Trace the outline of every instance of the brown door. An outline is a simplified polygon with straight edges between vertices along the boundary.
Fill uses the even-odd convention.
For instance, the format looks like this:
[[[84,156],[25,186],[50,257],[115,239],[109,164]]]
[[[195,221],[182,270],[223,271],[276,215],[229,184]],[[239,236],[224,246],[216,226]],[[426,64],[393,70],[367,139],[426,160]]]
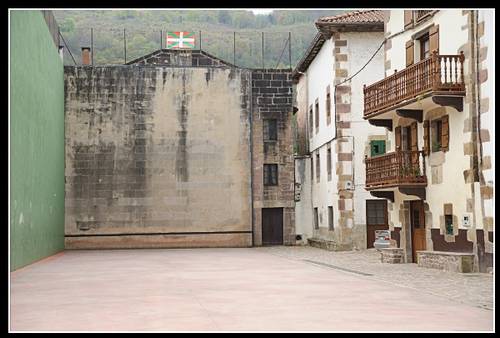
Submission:
[[[375,230],[388,230],[387,205],[387,200],[367,200],[366,203],[367,234],[367,248],[373,248],[373,244],[375,240]]]
[[[425,227],[424,210],[422,201],[411,201],[410,206],[410,215],[412,243],[412,261],[417,264],[417,257],[416,252],[419,251],[426,250]]]
[[[283,208],[262,208],[262,245],[283,245]]]

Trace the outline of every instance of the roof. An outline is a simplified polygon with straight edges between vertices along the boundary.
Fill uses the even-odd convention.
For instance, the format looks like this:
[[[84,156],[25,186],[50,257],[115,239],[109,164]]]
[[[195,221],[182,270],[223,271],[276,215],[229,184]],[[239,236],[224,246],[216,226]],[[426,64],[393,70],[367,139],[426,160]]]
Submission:
[[[383,23],[384,21],[383,11],[377,10],[366,10],[364,11],[355,11],[339,15],[323,17],[317,20],[318,23],[334,23],[338,24],[373,23]]]
[[[310,64],[318,53],[326,40],[323,34],[318,31],[310,45],[305,53],[292,73],[292,79],[297,80],[300,76],[300,72],[306,71]]]
[[[377,31],[384,32],[384,13],[380,10],[360,10],[338,15],[319,18],[315,23],[316,26],[319,31],[314,38],[311,44],[302,58],[292,73],[292,78],[297,81],[300,76],[300,73],[306,71],[310,64],[319,52],[322,46],[327,39],[329,39],[333,32]]]

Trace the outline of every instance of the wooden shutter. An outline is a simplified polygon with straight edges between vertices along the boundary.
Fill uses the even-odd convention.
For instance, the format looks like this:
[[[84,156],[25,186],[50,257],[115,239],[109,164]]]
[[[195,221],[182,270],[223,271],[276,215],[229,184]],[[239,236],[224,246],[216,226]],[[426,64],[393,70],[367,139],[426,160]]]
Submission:
[[[411,40],[406,42],[406,68],[414,63],[414,44],[413,40]]]
[[[432,26],[429,31],[429,48],[431,55],[435,50],[438,54],[439,52],[439,25],[434,25],[436,26]]]
[[[423,150],[425,155],[429,155],[430,151],[430,147],[429,128],[429,121],[427,120],[426,119],[423,123]]]
[[[447,151],[449,148],[449,116],[447,115],[442,117],[442,126],[441,141],[441,145],[442,151]]]
[[[413,11],[411,10],[404,10],[404,28],[406,28],[412,25],[413,23]]]
[[[414,151],[418,150],[418,146],[417,131],[417,122],[413,122],[415,123],[411,124],[410,129],[411,137],[410,135],[411,141],[411,150]]]
[[[396,151],[400,151],[401,149],[401,126],[400,128],[399,126],[395,128],[395,139]]]

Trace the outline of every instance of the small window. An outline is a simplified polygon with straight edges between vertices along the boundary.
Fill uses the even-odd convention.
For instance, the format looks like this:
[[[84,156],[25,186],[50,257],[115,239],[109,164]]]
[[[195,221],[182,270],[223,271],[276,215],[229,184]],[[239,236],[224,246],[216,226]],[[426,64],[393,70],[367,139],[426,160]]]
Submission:
[[[331,149],[329,146],[327,149],[327,167],[328,181],[330,181],[332,177],[332,173],[331,156]]]
[[[443,120],[439,119],[431,122],[431,146],[432,152],[436,152],[442,150],[442,144],[441,144],[443,128],[442,127],[442,121]]]
[[[316,134],[319,130],[319,103],[317,99],[316,98],[315,107],[315,120]]]
[[[370,143],[371,153],[371,157],[378,156],[384,154],[385,154],[385,141],[383,140],[372,140]]]
[[[319,220],[318,209],[316,206],[314,209],[314,227],[315,229],[319,229]]]
[[[330,88],[328,85],[327,89],[326,98],[326,108],[327,124],[330,124],[331,120],[331,103],[330,92]]]
[[[277,120],[275,119],[264,119],[263,122],[263,131],[264,141],[277,141]]]
[[[271,186],[278,185],[278,165],[276,164],[264,164],[264,185],[267,186]]]
[[[454,234],[453,223],[453,216],[451,215],[445,215],[445,222],[446,234],[448,235],[452,235]]]
[[[311,136],[313,132],[313,111],[312,104],[309,109],[309,129]]]
[[[319,150],[316,155],[316,179],[318,183],[320,180],[320,157]]]
[[[333,206],[328,206],[328,222],[329,230],[332,231],[334,230],[333,221]]]

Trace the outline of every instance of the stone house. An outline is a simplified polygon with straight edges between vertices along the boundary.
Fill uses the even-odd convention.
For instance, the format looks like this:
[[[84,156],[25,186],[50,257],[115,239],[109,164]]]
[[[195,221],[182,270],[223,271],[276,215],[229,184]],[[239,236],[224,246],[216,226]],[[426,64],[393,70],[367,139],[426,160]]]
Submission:
[[[201,50],[159,50],[123,65],[91,66],[91,50],[82,47],[85,65],[64,67],[65,103],[65,245],[66,249],[99,248],[207,247],[243,247],[271,244],[295,244],[294,216],[293,146],[291,142],[292,94],[291,70],[238,68]]]
[[[493,239],[493,196],[494,176],[492,163],[494,158],[494,99],[492,77],[494,39],[494,12],[486,10],[393,10],[385,12],[385,75],[364,84],[364,119],[373,125],[385,127],[387,131],[386,154],[367,157],[365,165],[366,175],[366,189],[374,196],[386,198],[392,238],[396,240],[405,262],[417,262],[421,265],[444,268],[471,259],[470,270],[485,272],[492,267]]]
[[[317,246],[333,250],[365,249],[373,246],[375,229],[388,229],[386,199],[371,196],[364,188],[365,178],[364,159],[366,155],[379,154],[385,149],[386,130],[382,127],[370,125],[363,117],[363,84],[373,82],[383,77],[384,56],[381,48],[384,38],[383,12],[375,10],[351,12],[337,16],[320,18],[316,23],[318,31],[309,48],[293,72],[293,78],[296,85],[296,158],[296,233],[302,237],[302,241]]]

